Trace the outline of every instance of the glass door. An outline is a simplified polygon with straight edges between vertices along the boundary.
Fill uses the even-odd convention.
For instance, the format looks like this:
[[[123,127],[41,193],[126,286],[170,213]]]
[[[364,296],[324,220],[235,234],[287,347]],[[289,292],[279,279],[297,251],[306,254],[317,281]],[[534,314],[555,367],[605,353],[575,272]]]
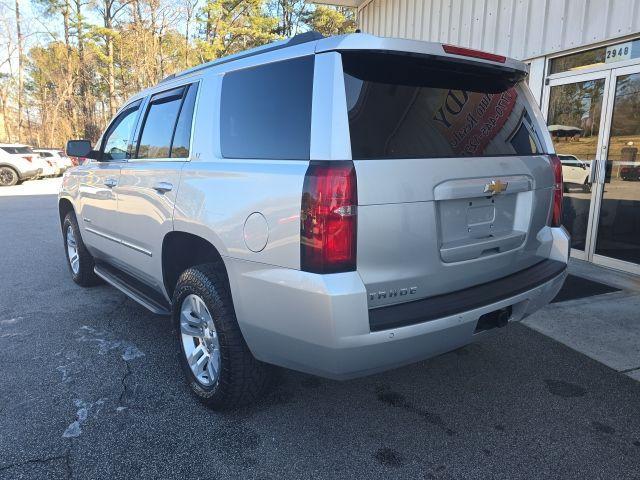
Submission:
[[[593,262],[640,274],[640,65],[636,65],[612,70],[610,84],[608,88],[608,99],[606,113],[607,122],[605,127],[606,139],[604,155],[606,161],[601,171],[597,193],[597,212],[594,233]]]
[[[605,108],[610,79],[609,72],[604,71],[566,77],[549,81],[549,87],[545,89],[543,105],[547,115],[547,122],[557,154],[561,158],[564,183],[563,223],[571,235],[572,256],[587,260],[590,256],[593,223],[597,196],[592,184],[597,176],[599,164],[604,155]]]

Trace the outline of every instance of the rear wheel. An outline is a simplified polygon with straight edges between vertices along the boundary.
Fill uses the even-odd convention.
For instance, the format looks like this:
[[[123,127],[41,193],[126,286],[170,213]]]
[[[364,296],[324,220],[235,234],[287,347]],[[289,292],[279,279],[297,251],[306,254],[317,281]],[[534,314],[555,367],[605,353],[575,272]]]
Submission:
[[[207,264],[190,268],[180,275],[173,296],[173,320],[178,342],[180,361],[189,385],[194,394],[207,406],[217,410],[230,409],[251,403],[258,399],[266,389],[270,376],[270,367],[254,358],[245,342],[237,322],[226,278],[223,272],[213,264]]]
[[[93,258],[86,248],[81,237],[75,214],[72,212],[68,212],[63,223],[63,235],[67,264],[71,273],[73,281],[79,285],[85,287],[89,287],[101,283],[100,279],[94,272],[95,263]]]
[[[590,193],[592,188],[588,178],[584,181],[582,188],[583,192],[588,193]]]
[[[16,185],[19,181],[19,176],[17,172],[11,167],[4,166],[0,168],[0,186],[11,186]]]

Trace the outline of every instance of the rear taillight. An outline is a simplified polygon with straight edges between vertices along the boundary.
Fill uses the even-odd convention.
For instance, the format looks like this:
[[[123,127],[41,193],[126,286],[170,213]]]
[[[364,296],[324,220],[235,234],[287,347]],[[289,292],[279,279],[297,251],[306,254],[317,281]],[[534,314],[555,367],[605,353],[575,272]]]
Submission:
[[[563,195],[563,181],[562,166],[560,158],[556,155],[550,155],[550,161],[554,176],[553,199],[553,203],[551,221],[551,227],[558,227],[562,225]]]
[[[317,273],[334,273],[356,270],[357,217],[357,189],[355,168],[352,162],[334,161],[330,162],[311,162],[305,177],[301,203],[301,270]]]
[[[506,57],[499,55],[473,49],[466,48],[454,45],[444,44],[443,48],[446,53],[468,57],[476,58],[502,63],[506,63]]]

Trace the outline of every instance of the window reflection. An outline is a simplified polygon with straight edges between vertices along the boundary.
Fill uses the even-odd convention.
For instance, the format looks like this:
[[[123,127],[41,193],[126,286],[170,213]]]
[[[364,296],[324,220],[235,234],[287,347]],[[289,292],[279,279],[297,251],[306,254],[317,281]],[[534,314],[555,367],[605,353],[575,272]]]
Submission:
[[[576,71],[590,68],[627,59],[640,58],[640,39],[636,39],[631,41],[622,43],[623,47],[628,49],[628,55],[619,56],[616,48],[611,48],[607,54],[607,46],[600,47],[551,59],[549,63],[550,74],[554,74],[569,71]]]
[[[590,172],[593,160],[596,158],[605,80],[599,79],[590,81],[567,84],[552,87],[550,93],[548,123],[555,149],[561,158],[565,190],[563,210],[563,224],[571,234],[572,249],[585,250],[591,194]]]
[[[640,143],[640,73],[617,77],[616,89],[606,167],[605,183],[602,198],[595,253],[629,262],[640,263],[640,157],[639,153]]]

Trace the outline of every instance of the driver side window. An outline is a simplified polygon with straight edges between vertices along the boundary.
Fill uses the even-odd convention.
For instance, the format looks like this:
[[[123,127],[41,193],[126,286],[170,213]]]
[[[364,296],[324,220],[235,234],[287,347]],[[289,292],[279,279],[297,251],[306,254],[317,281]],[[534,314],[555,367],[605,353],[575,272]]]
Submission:
[[[138,100],[125,108],[115,119],[109,127],[104,137],[101,159],[103,161],[125,160],[129,158],[130,146],[132,134],[134,129],[141,101],[142,100]]]

